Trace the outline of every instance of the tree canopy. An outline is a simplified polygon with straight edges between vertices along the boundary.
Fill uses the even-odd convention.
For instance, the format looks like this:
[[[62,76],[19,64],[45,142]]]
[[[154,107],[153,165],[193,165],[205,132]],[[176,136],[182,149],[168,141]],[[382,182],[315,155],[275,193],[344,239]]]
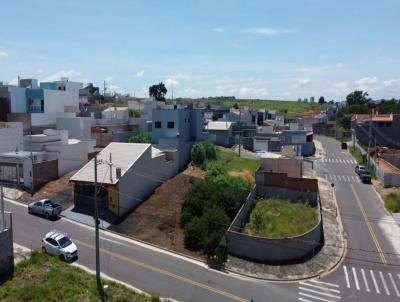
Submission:
[[[157,101],[165,101],[165,96],[167,92],[168,91],[163,82],[158,83],[160,84],[156,84],[149,87],[149,95],[150,97],[154,97]]]
[[[319,99],[318,103],[322,105],[323,104],[325,103],[325,100],[323,96],[322,95]]]
[[[368,97],[368,93],[360,90],[356,90],[347,95],[346,100],[346,104],[347,106],[358,105],[364,105],[368,104],[370,100]]]

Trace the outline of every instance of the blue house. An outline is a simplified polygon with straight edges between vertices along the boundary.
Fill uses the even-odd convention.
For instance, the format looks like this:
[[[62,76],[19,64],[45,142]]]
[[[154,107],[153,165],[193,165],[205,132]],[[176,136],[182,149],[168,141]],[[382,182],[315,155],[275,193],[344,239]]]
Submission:
[[[176,150],[179,157],[179,167],[182,168],[187,164],[190,158],[190,151],[194,142],[204,140],[208,138],[208,133],[204,131],[204,114],[202,108],[194,108],[193,105],[183,106],[179,106],[175,105],[173,109],[167,108],[152,109],[152,143],[158,148],[162,150]]]

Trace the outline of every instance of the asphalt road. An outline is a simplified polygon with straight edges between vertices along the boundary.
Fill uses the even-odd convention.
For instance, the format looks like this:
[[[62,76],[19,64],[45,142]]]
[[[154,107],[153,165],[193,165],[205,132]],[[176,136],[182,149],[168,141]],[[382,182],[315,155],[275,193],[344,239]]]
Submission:
[[[282,301],[322,302],[343,301],[400,301],[400,258],[392,242],[397,238],[390,239],[390,235],[400,236],[399,229],[385,212],[375,192],[370,186],[358,182],[354,169],[355,165],[347,151],[341,151],[339,142],[321,137],[320,140],[326,151],[326,158],[316,162],[315,167],[317,174],[335,183],[335,190],[348,242],[348,248],[345,260],[335,271],[320,279],[288,284],[274,283],[246,278],[213,270],[207,267],[203,263],[187,259],[108,232],[101,232],[101,271],[109,276],[127,283],[141,290],[182,301]],[[48,230],[59,229],[68,233],[77,244],[79,249],[79,258],[76,262],[93,270],[95,266],[94,251],[94,230],[90,227],[78,224],[62,218],[56,221],[48,221],[38,216],[28,215],[26,207],[10,202],[6,202],[6,208],[13,213],[14,239],[16,243],[29,247],[31,243],[34,249],[39,249],[41,239]]]

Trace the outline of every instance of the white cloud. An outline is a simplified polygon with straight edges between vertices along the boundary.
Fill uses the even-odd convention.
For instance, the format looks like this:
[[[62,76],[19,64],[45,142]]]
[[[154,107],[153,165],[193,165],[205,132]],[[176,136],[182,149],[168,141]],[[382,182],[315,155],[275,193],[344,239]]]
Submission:
[[[6,57],[10,55],[5,51],[0,51],[0,57]]]
[[[392,87],[398,84],[400,84],[400,79],[392,79],[388,80],[385,80],[383,83],[384,87]]]
[[[60,80],[61,77],[66,77],[70,79],[72,78],[79,77],[81,74],[81,72],[74,70],[76,69],[71,69],[69,70],[61,70],[52,75],[45,77],[40,81],[44,82],[55,81]]]
[[[165,81],[165,85],[168,87],[173,87],[178,85],[179,83],[179,81],[178,80],[169,78],[170,79],[166,79]]]
[[[244,30],[244,32],[256,34],[266,36],[274,36],[280,33],[281,32],[276,29],[268,27],[254,27],[256,28],[251,28]]]
[[[370,92],[375,91],[379,88],[379,81],[377,77],[375,76],[368,76],[370,77],[365,77],[361,79],[355,81],[356,88],[362,90],[366,90]]]
[[[238,94],[239,96],[246,97],[264,97],[268,96],[268,89],[263,87],[254,87],[242,86],[239,91]]]
[[[38,74],[41,74],[45,71],[41,68],[40,68],[36,70],[37,75]]]
[[[222,32],[226,31],[225,30],[224,28],[216,27],[218,28],[213,28],[212,31],[221,33]]]
[[[311,81],[311,79],[309,78],[302,78],[304,79],[299,79],[296,84],[294,84],[289,88],[293,89],[296,89],[303,86],[308,85]]]
[[[340,69],[340,68],[344,67],[344,64],[339,62],[339,63],[336,64],[336,68]]]
[[[111,82],[113,79],[113,77],[109,75],[108,75],[105,80],[107,82]]]
[[[141,72],[136,73],[136,77],[138,78],[143,77],[144,73],[144,70],[139,71]]]

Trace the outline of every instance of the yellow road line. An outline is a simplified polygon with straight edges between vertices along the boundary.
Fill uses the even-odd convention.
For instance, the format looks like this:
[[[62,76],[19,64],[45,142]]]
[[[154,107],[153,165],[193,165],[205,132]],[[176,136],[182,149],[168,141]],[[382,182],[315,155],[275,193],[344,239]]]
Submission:
[[[381,260],[384,265],[386,266],[388,262],[387,261],[382,249],[369,221],[365,210],[353,185],[351,185],[352,191],[358,205],[358,206],[360,209],[364,218],[365,222],[367,226],[372,239],[373,240],[376,247]]]
[[[207,285],[187,278],[176,274],[145,263],[119,254],[102,248],[99,249],[104,254],[106,254],[122,260],[142,267],[155,272],[171,277],[175,279],[194,286],[199,287],[218,294],[229,298],[236,301],[243,302],[248,302],[249,300],[240,297],[232,294],[228,292],[211,287]],[[94,250],[95,246],[91,244],[77,240],[78,239],[73,239],[73,241],[80,245],[81,245]]]

